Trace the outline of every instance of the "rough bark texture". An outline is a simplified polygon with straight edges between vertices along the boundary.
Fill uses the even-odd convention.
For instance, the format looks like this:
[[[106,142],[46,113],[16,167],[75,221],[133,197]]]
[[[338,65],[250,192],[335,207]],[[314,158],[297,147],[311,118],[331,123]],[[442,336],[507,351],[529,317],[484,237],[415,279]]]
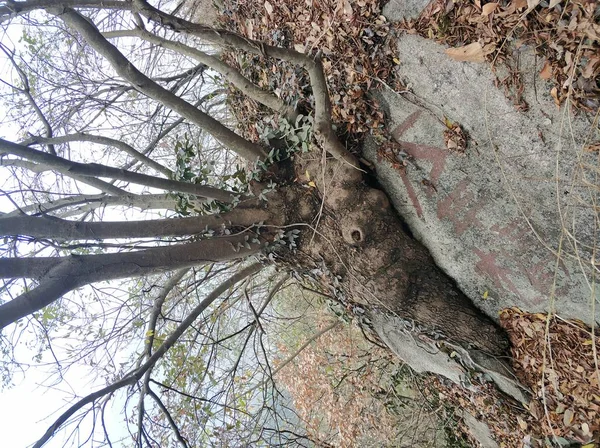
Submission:
[[[330,158],[324,167],[321,161],[304,161],[296,167],[299,176],[308,171],[315,180],[323,197],[322,212],[318,219],[318,226],[314,232],[305,232],[300,247],[301,252],[310,259],[304,261],[315,266],[327,266],[330,278],[336,277],[341,289],[349,296],[369,306],[382,308],[414,323],[423,331],[440,335],[464,346],[471,346],[496,355],[504,353],[508,346],[506,335],[496,324],[473,305],[469,298],[460,291],[453,280],[438,268],[428,251],[405,230],[403,224],[383,192],[367,185],[363,180],[362,173],[342,162]]]

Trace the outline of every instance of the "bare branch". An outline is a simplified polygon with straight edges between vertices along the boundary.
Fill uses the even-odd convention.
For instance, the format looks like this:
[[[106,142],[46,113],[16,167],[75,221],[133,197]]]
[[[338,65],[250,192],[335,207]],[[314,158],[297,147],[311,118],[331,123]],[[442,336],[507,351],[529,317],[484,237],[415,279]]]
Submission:
[[[82,176],[72,173],[70,175],[67,173],[61,173],[76,180],[77,181],[91,186],[105,193],[119,196],[128,194],[126,191],[102,180],[94,177],[90,177]],[[27,169],[35,173],[40,173],[53,170],[53,167],[39,163],[34,163],[19,159],[0,158],[0,166],[12,166]],[[0,148],[0,156],[3,154]]]
[[[13,86],[14,89],[23,94],[24,94],[39,120],[41,121],[46,131],[46,137],[51,138],[53,135],[52,127],[37,104],[31,92],[31,90],[28,77],[14,59],[14,54],[4,45],[0,43],[0,47],[4,53],[11,62],[23,84],[23,88],[19,89]],[[51,154],[56,155],[55,147],[52,144],[48,145],[48,149]]]
[[[156,393],[154,392],[148,387],[148,394],[156,403],[165,416],[170,426],[175,434],[175,436],[178,441],[183,448],[188,448],[188,444],[185,440],[181,434],[177,425],[166,407],[162,402]]]
[[[55,156],[5,140],[0,139],[0,153],[8,153],[50,166],[55,170],[67,175],[78,175],[88,177],[107,177],[156,188],[193,194],[206,198],[213,198],[225,202],[233,201],[235,195],[229,192],[220,189],[150,176],[94,163],[87,164],[75,162]]]
[[[128,194],[124,196],[111,196],[103,194],[96,195],[80,195],[70,196],[42,203],[37,203],[22,207],[14,211],[7,213],[0,213],[0,219],[22,216],[24,214],[35,216],[42,214],[57,214],[63,218],[80,214],[103,207],[116,206],[127,206],[137,208],[141,210],[158,209],[169,209],[173,210],[176,204],[175,200],[170,196],[166,194],[154,194],[142,195]],[[74,207],[74,209],[58,213],[61,209]],[[31,163],[29,162],[18,160],[23,163]],[[0,158],[0,162],[4,161]]]
[[[46,138],[37,136],[33,136],[22,143],[28,145],[37,143],[56,144],[78,141],[97,143],[117,148],[123,151],[138,161],[143,163],[160,173],[164,174],[168,178],[173,178],[173,171],[155,161],[138,151],[130,145],[117,139],[83,133],[77,133],[51,138]]]
[[[81,34],[91,47],[107,59],[117,73],[133,85],[141,92],[175,111],[208,132],[217,140],[249,161],[266,158],[266,154],[262,147],[243,138],[223,125],[218,121],[197,109],[191,104],[159,85],[141,72],[113,45],[103,36],[90,20],[70,8],[51,8],[50,12],[58,17]]]
[[[236,69],[230,66],[217,57],[210,55],[180,42],[170,40],[162,38],[142,29],[134,29],[134,30],[110,32],[102,34],[108,38],[127,36],[138,37],[154,44],[182,54],[210,67],[221,74],[224,78],[236,87],[244,94],[254,100],[279,113],[290,122],[294,123],[298,114],[294,108],[285,104],[282,100],[275,95],[264,90],[245,77]]]

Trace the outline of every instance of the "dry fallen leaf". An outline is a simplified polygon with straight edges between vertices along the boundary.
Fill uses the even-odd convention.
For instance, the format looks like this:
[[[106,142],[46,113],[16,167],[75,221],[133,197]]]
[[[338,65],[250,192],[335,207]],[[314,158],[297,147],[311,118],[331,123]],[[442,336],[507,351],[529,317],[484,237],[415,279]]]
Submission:
[[[269,15],[272,15],[273,11],[273,6],[267,1],[265,1],[264,5],[265,9]]]
[[[247,19],[245,22],[245,26],[247,35],[250,39],[253,39],[254,38],[253,29],[253,22],[251,19]]]
[[[558,89],[555,87],[553,87],[550,92],[550,93],[554,100],[556,106],[559,107],[560,107],[560,100],[558,97]]]
[[[596,70],[596,66],[600,68],[600,57],[593,57],[588,60],[586,65],[583,69],[581,73],[581,74],[584,78],[588,79],[592,78]]]
[[[349,1],[348,0],[344,0],[343,3],[343,14],[348,16],[352,15],[353,9],[352,11],[352,7]]]
[[[458,61],[475,62],[485,62],[485,55],[491,53],[488,48],[486,52],[479,42],[475,42],[462,47],[449,48],[444,52],[453,59]]]
[[[566,409],[563,416],[563,422],[565,426],[570,426],[571,422],[572,423],[574,415],[574,413],[572,409]]]
[[[518,10],[519,9],[525,8],[528,4],[527,0],[514,0],[514,4],[516,9]]]
[[[560,3],[561,3],[562,0],[550,0],[549,7],[549,8],[553,8]]]
[[[551,79],[552,75],[552,67],[550,62],[546,61],[541,71],[540,72],[540,77],[545,80]]]
[[[482,14],[483,16],[487,16],[493,12],[495,11],[498,6],[498,3],[494,2],[490,3],[488,3],[482,6]]]

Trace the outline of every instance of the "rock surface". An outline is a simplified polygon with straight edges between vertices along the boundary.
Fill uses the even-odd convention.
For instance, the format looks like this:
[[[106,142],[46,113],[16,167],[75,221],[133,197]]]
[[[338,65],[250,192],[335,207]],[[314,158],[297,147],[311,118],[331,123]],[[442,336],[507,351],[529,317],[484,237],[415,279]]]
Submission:
[[[557,109],[548,93],[550,87],[537,77],[538,67],[530,50],[523,50],[521,68],[530,80],[524,91],[531,110],[519,113],[495,85],[489,65],[452,61],[439,44],[415,35],[405,35],[398,40],[400,78],[409,86],[410,93],[398,93],[385,89],[380,98],[387,109],[388,125],[400,147],[399,158],[406,160],[406,167],[398,170],[378,155],[379,146],[374,142],[366,144],[364,156],[375,165],[378,178],[416,237],[426,245],[441,268],[454,278],[472,300],[491,317],[497,319],[499,309],[515,306],[530,312],[554,310],[563,317],[580,319],[588,324],[592,323],[592,304],[595,300],[595,321],[600,322],[599,292],[590,286],[593,271],[591,250],[597,237],[595,197],[599,190],[594,173],[598,168],[597,155],[583,151],[586,140],[598,139],[598,134],[590,136],[592,124],[583,117],[575,117],[564,109]],[[465,154],[449,152],[443,138],[446,119],[461,125],[468,134],[468,146]]]
[[[495,77],[486,63],[455,62],[445,54],[443,46],[415,35],[404,35],[398,39],[399,77],[408,87],[406,92],[395,92],[388,88],[376,94],[386,110],[388,128],[399,145],[393,154],[398,163],[393,164],[379,153],[383,147],[373,140],[365,144],[363,156],[375,166],[378,179],[389,195],[393,204],[413,233],[431,252],[439,266],[454,279],[475,304],[494,320],[503,308],[518,307],[529,312],[555,312],[562,317],[580,319],[589,325],[600,322],[600,294],[593,281],[599,263],[594,259],[599,233],[597,196],[600,192],[598,155],[585,151],[585,145],[600,140],[599,124],[584,116],[571,113],[567,107],[557,108],[549,93],[552,86],[538,77],[543,61],[537,60],[531,48],[519,48],[520,71],[525,75],[525,99],[530,107],[527,112],[518,111],[495,85]],[[424,349],[423,344],[402,329],[402,323],[394,317],[373,315],[373,326],[384,342],[417,372],[430,371],[465,386],[467,369],[443,353]],[[510,377],[498,373],[484,357],[468,364],[469,368],[488,372],[500,389],[522,402],[528,401],[526,395]],[[392,0],[383,11],[391,21],[416,17],[427,2],[417,0],[402,2]],[[448,151],[444,136],[448,123],[458,123],[468,135],[468,145],[464,154]],[[465,413],[463,420],[482,447],[497,447],[486,424]]]

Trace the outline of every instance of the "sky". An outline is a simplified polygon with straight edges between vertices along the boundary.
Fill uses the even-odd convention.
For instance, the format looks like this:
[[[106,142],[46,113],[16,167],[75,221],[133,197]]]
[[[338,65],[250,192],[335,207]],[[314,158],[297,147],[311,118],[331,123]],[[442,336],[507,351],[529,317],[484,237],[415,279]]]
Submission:
[[[67,373],[66,381],[55,388],[49,388],[43,385],[48,377],[39,369],[30,369],[25,376],[15,381],[15,386],[0,392],[0,436],[2,447],[11,448],[29,447],[38,440],[52,423],[71,403],[69,398],[71,394],[65,389],[68,383],[73,390],[84,391],[91,391],[99,388],[103,385],[90,383],[90,377],[78,369]],[[111,430],[111,434],[116,439],[119,435],[126,436],[119,406],[123,406],[123,400],[116,400],[114,407],[107,412],[107,425]],[[65,438],[71,431],[60,431],[56,437],[44,446],[50,448],[68,446],[79,447],[77,442],[65,445]],[[83,422],[82,427],[82,435],[87,435],[91,427],[89,422]],[[22,347],[20,351],[26,350]],[[120,445],[116,443],[115,448]]]

